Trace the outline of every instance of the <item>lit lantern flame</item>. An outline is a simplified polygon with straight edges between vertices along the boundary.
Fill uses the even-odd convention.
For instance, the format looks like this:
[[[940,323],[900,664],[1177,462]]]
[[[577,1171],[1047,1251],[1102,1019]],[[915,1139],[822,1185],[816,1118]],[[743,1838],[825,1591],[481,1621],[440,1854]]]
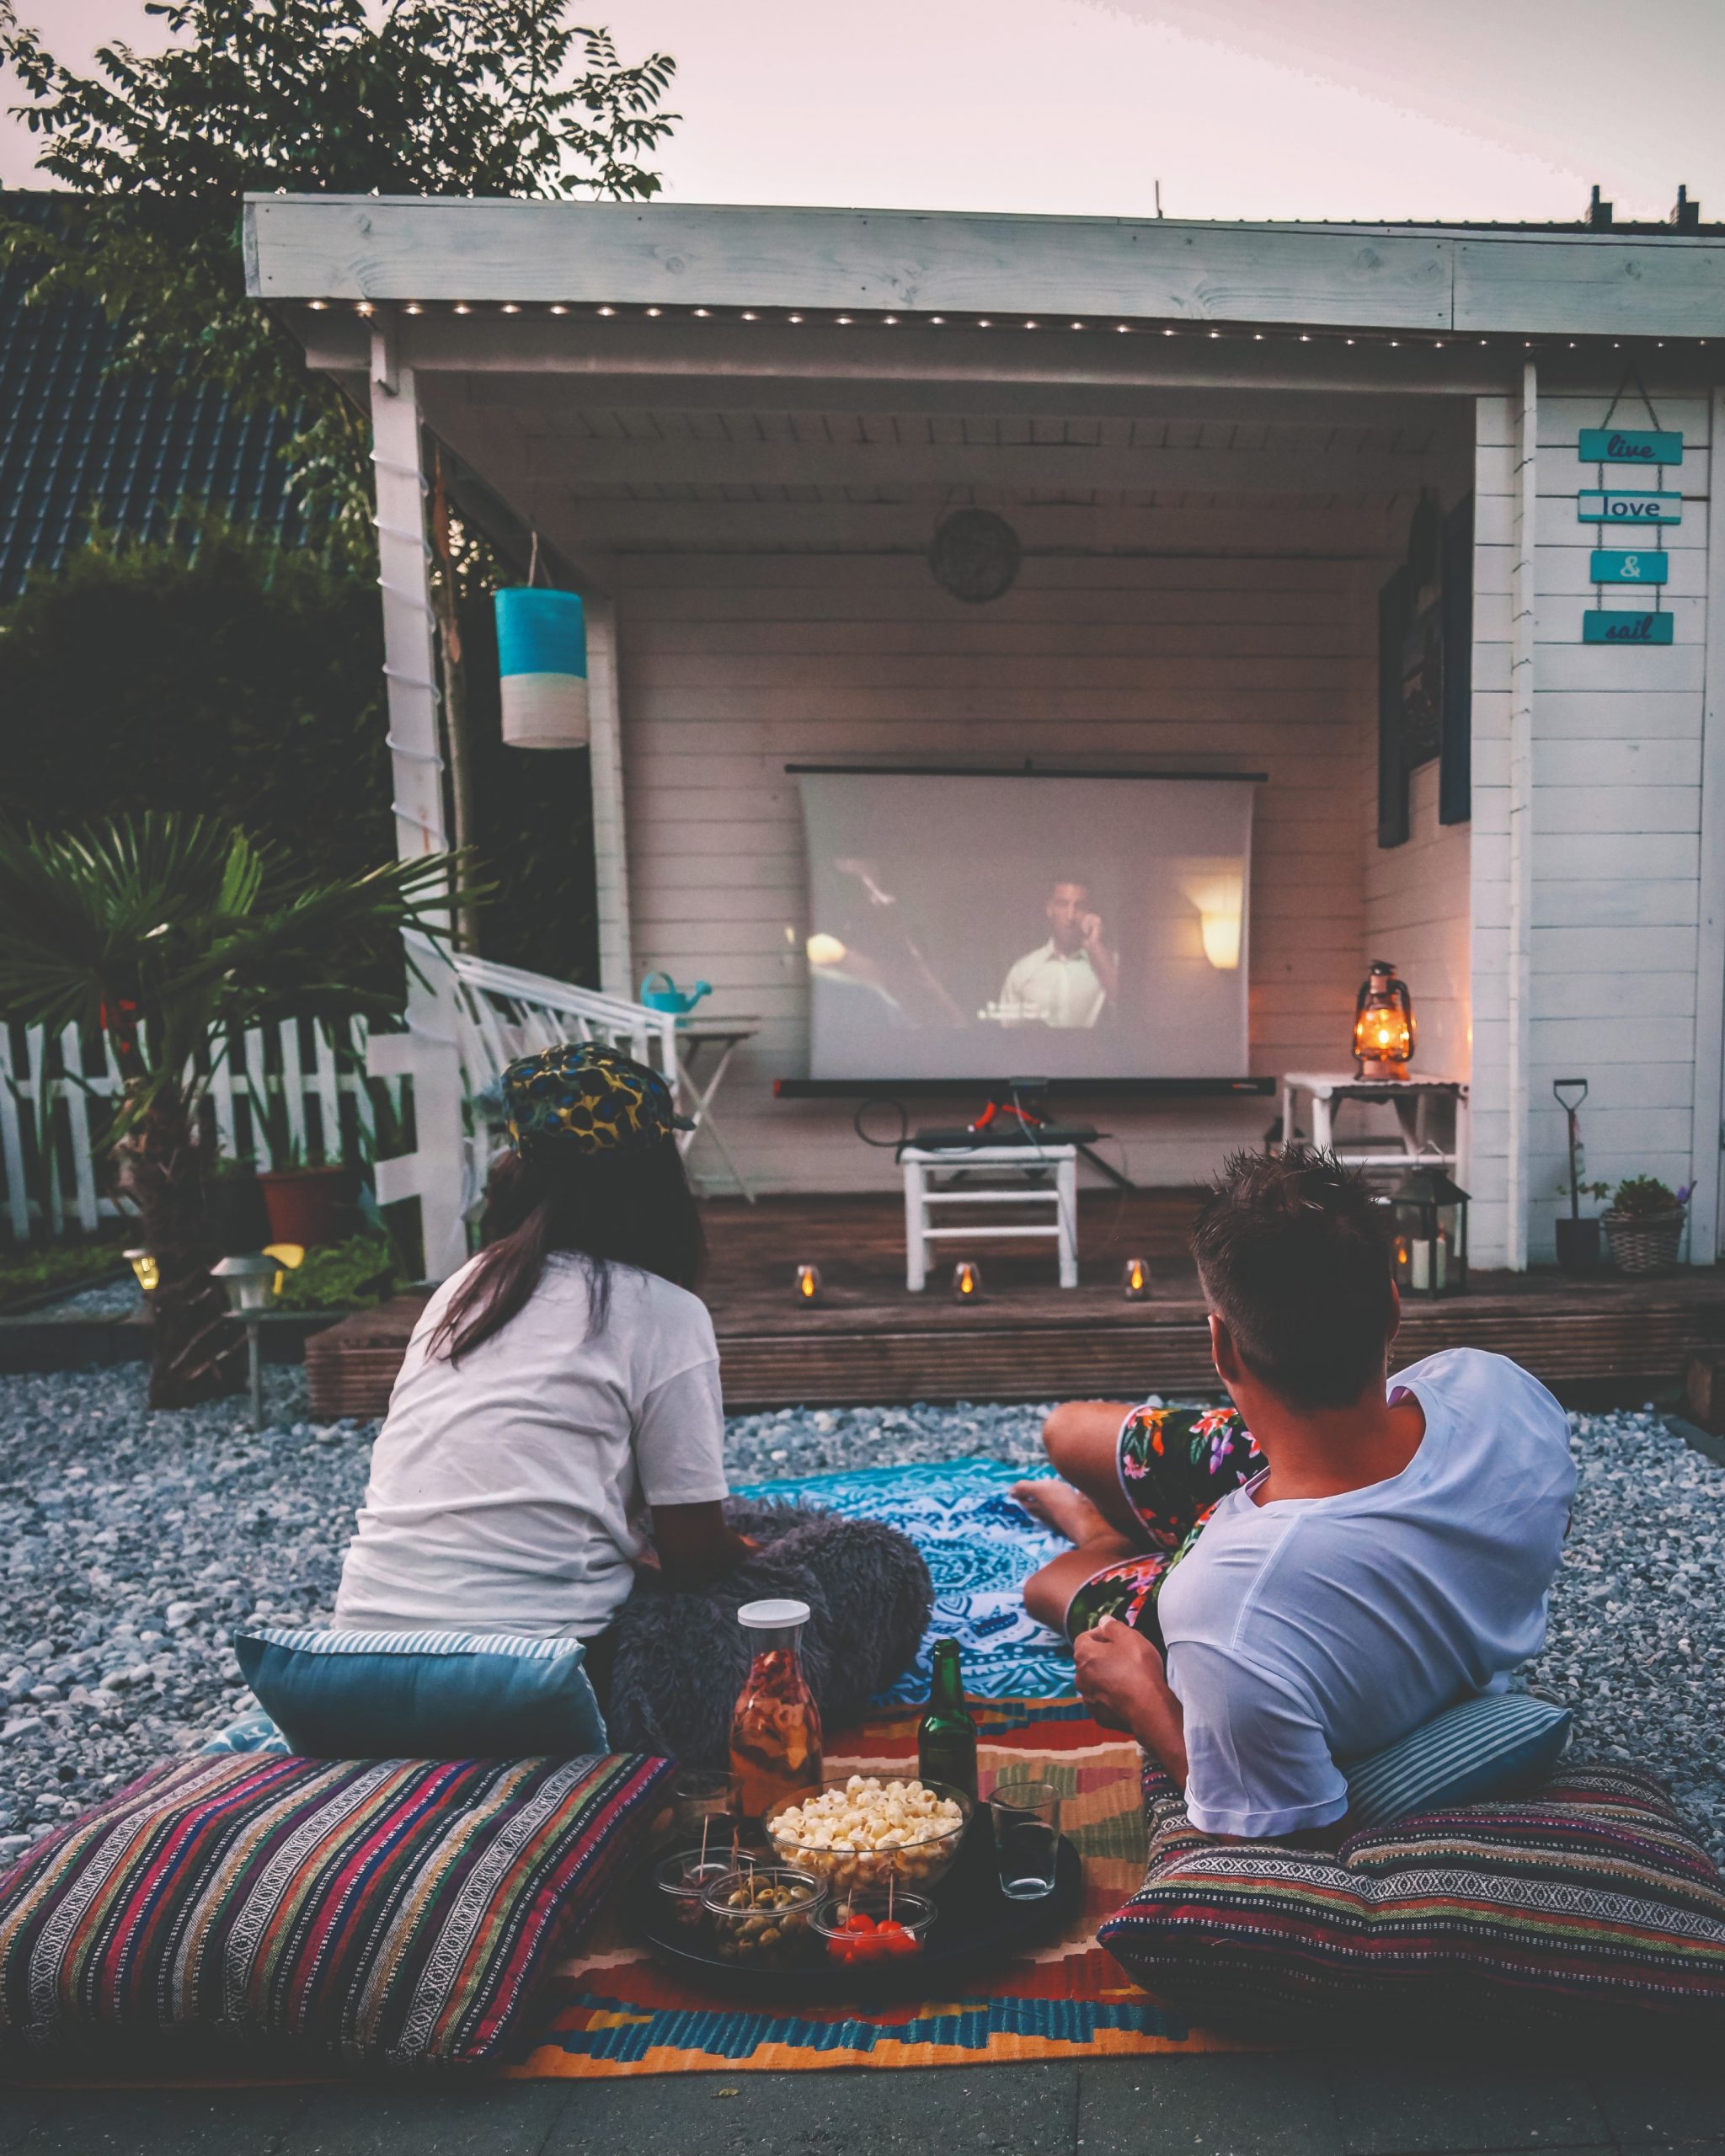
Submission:
[[[953,1290],[955,1299],[961,1301],[976,1299],[981,1294],[982,1282],[980,1267],[969,1261],[959,1261],[955,1266],[953,1278]]]
[[[817,1303],[821,1298],[822,1278],[818,1266],[804,1263],[797,1266],[795,1281],[795,1293],[799,1302],[809,1304]]]
[[[1128,1259],[1123,1267],[1122,1285],[1125,1299],[1140,1300],[1147,1299],[1150,1287],[1150,1271],[1146,1260],[1135,1257]]]

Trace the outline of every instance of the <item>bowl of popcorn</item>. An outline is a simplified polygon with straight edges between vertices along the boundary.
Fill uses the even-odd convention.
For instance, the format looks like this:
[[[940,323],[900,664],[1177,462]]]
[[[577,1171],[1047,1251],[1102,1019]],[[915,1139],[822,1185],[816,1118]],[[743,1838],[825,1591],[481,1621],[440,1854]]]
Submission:
[[[766,1830],[778,1860],[821,1876],[836,1895],[894,1878],[900,1883],[927,1887],[943,1876],[956,1859],[975,1807],[968,1796],[948,1785],[879,1776],[854,1774],[826,1783],[817,1795],[792,1804],[768,1818]]]

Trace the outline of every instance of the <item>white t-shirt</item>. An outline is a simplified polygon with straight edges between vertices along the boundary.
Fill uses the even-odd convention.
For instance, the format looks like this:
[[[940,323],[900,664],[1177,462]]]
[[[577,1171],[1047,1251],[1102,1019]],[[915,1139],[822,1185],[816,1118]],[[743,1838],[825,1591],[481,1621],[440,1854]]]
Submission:
[[[999,1002],[1003,1013],[1019,1021],[1039,1021],[1055,1029],[1085,1029],[1097,1025],[1107,998],[1087,951],[1061,953],[1051,940],[1014,963],[1007,974]]]
[[[723,1465],[724,1421],[717,1348],[708,1310],[696,1296],[649,1273],[612,1264],[607,1323],[590,1337],[588,1274],[579,1259],[553,1254],[528,1305],[505,1326],[453,1365],[445,1353],[430,1359],[426,1346],[467,1267],[439,1289],[415,1329],[371,1456],[369,1482],[336,1597],[334,1621],[339,1629],[450,1629],[591,1637],[601,1631],[631,1590],[643,1508],[711,1502],[728,1494]]]
[[[1393,1742],[1457,1699],[1494,1689],[1545,1641],[1547,1591],[1560,1558],[1575,1482],[1564,1412],[1546,1389],[1509,1359],[1461,1348],[1434,1355],[1396,1374],[1391,1390],[1412,1392],[1424,1412],[1425,1433],[1413,1460],[1395,1477],[1330,1497],[1256,1503],[1258,1479],[1225,1497],[1157,1599],[1171,1687],[1181,1700],[1188,1762],[1188,1812],[1204,1832],[1260,1838],[1333,1822],[1348,1807],[1342,1762]]]

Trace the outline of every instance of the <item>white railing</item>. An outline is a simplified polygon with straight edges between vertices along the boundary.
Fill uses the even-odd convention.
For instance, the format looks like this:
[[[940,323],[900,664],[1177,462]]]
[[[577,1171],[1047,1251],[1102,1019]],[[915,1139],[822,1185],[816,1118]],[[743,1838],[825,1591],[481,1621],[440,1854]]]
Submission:
[[[123,1211],[109,1194],[102,1141],[122,1086],[109,1046],[70,1027],[56,1038],[39,1027],[0,1027],[0,1207],[14,1241],[91,1233]],[[252,1155],[266,1166],[284,1139],[291,1155],[370,1161],[377,1145],[377,1100],[366,1078],[366,1027],[359,1020],[344,1027],[291,1020],[233,1034],[202,1080],[206,1133],[227,1156]],[[382,1097],[399,1113],[400,1091],[386,1082]]]
[[[515,1058],[569,1040],[608,1043],[665,1073],[681,1103],[683,1088],[672,1015],[526,971],[457,954],[415,937],[413,948],[422,974],[403,1033],[373,1033],[359,1020],[340,1028],[296,1020],[235,1033],[204,1078],[204,1134],[227,1156],[252,1155],[266,1166],[286,1142],[289,1157],[336,1157],[371,1166],[382,1203],[412,1196],[443,1202],[459,1188],[461,1217],[475,1213],[489,1162],[486,1127],[472,1106]],[[39,1028],[0,1027],[0,1209],[15,1241],[91,1232],[123,1211],[110,1195],[101,1142],[122,1086],[109,1049],[72,1027],[54,1038]],[[401,1121],[404,1081],[413,1079],[416,1150],[380,1160],[393,1139],[378,1119]],[[438,1084],[440,1059],[453,1081]]]

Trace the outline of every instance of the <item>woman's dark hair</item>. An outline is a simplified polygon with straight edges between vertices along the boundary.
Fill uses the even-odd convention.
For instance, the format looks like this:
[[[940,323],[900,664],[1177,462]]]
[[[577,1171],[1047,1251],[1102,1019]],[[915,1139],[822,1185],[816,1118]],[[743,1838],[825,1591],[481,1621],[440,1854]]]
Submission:
[[[1342,1168],[1331,1154],[1294,1145],[1276,1155],[1246,1151],[1230,1157],[1199,1215],[1190,1242],[1206,1297],[1225,1321],[1242,1360],[1257,1378],[1297,1413],[1351,1406],[1382,1372],[1395,1315],[1386,1213],[1359,1177]]]
[[[446,1352],[452,1363],[499,1331],[523,1309],[539,1283],[546,1258],[557,1252],[571,1253],[585,1261],[590,1287],[592,1332],[602,1331],[609,1311],[609,1265],[622,1262],[690,1289],[697,1284],[707,1256],[700,1215],[676,1144],[668,1138],[644,1150],[586,1153],[569,1145],[547,1145],[529,1159],[508,1153],[491,1170],[482,1221],[482,1254],[451,1300],[430,1345],[431,1355]]]

